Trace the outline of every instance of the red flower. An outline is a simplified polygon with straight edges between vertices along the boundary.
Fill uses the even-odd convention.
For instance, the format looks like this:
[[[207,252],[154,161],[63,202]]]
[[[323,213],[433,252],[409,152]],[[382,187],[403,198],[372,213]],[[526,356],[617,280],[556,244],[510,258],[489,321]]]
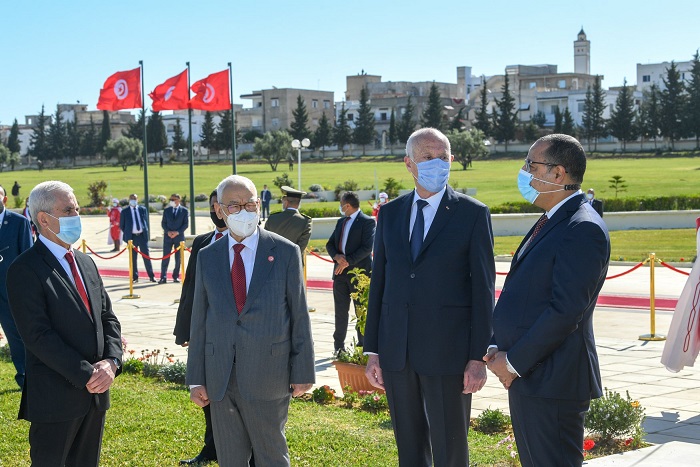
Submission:
[[[633,439],[634,438],[629,438],[625,440],[625,445],[628,446],[632,443]]]
[[[591,439],[586,439],[585,441],[584,439],[583,447],[584,451],[590,451],[595,446],[595,442]]]

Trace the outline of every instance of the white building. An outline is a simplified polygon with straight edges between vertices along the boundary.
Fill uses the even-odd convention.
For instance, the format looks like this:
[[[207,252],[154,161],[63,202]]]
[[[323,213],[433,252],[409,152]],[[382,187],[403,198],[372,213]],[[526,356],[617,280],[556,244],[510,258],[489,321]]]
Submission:
[[[641,92],[649,89],[653,83],[661,90],[666,89],[663,81],[667,75],[667,71],[671,66],[671,62],[661,62],[663,63],[645,64],[637,64],[637,90]],[[691,80],[691,75],[692,61],[686,61],[682,62],[674,62],[679,72],[681,80],[687,85]]]

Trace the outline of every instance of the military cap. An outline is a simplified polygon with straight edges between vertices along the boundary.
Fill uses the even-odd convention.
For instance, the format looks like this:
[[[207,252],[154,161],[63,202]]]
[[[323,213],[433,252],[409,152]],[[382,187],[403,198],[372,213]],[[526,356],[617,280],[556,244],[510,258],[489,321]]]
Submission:
[[[307,193],[293,188],[288,186],[283,186],[282,185],[281,190],[286,194],[284,195],[290,198],[297,198],[301,199],[302,196],[307,194]]]

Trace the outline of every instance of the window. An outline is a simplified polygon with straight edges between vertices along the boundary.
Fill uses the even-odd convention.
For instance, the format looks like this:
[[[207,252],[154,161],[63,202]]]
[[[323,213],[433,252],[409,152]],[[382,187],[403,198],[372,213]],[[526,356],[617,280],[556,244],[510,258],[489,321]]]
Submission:
[[[354,121],[354,115],[350,113],[348,113],[347,116],[347,120],[350,121]]]
[[[577,105],[577,110],[580,114],[581,113],[585,111],[585,103],[583,102],[578,102]]]
[[[318,119],[314,118],[313,120],[312,118],[312,125],[314,126],[318,126]]]
[[[531,89],[535,89],[536,87],[536,82],[530,82],[528,86],[530,90]]]
[[[562,80],[564,79],[558,81],[558,88],[563,89],[567,88],[566,87],[566,80]]]
[[[279,118],[272,118],[271,121],[272,127],[279,127]]]
[[[330,107],[330,101],[328,100],[324,100],[323,103],[323,108],[325,109],[329,109]]]
[[[551,105],[550,110],[551,114],[555,114],[557,113],[559,109],[559,105]]]
[[[650,82],[650,75],[643,75],[642,77],[642,81],[645,82]]]
[[[279,107],[279,99],[277,98],[272,98],[271,101],[271,107]]]
[[[316,109],[317,107],[318,109],[318,101],[317,99],[313,99],[312,102],[312,108]]]
[[[262,107],[262,102],[257,102],[257,107]]]
[[[387,113],[385,112],[381,112],[380,115],[380,120],[382,121],[386,121],[387,119]]]

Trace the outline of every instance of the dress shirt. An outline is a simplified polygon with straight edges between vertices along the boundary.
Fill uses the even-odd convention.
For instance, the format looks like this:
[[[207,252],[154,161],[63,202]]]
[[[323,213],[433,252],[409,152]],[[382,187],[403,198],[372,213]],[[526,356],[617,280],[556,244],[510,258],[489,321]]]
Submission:
[[[210,241],[210,245],[214,243],[217,241],[216,236],[217,233],[221,233],[223,236],[227,236],[227,233],[228,229],[221,231],[217,229],[214,232],[214,234],[211,239]]]
[[[143,229],[139,230],[137,227],[139,224],[143,228],[144,224],[138,212],[138,208],[136,207],[130,207],[131,214],[132,218],[132,233],[135,234],[139,234],[143,232]]]
[[[344,256],[346,253],[346,245],[348,237],[348,234],[352,225],[354,221],[357,217],[360,211],[358,208],[354,213],[350,215],[348,221],[344,221],[345,224],[341,233],[342,234],[341,243],[341,250]]]
[[[65,257],[66,253],[69,251],[73,252],[72,247],[68,250],[62,246],[55,243],[42,235],[40,235],[39,238],[60,263],[66,273],[66,274],[73,284],[75,285],[74,277],[69,264]],[[76,260],[76,269],[85,287],[85,283],[86,284]]]
[[[426,199],[424,200],[429,203],[423,208],[424,226],[423,238],[424,240],[434,219],[443,196],[446,190],[446,186],[443,189]],[[409,239],[414,226],[417,213],[417,200],[421,199],[417,192],[414,189],[414,195],[411,208],[409,231]]]
[[[244,263],[246,278],[246,292],[248,291],[252,276],[257,248],[259,240],[259,227],[257,227],[252,235],[243,239],[242,243],[245,247],[240,253]],[[234,257],[235,253],[233,249],[233,246],[238,243],[229,232],[228,238],[229,248],[228,246],[229,258],[229,272],[233,265]]]

